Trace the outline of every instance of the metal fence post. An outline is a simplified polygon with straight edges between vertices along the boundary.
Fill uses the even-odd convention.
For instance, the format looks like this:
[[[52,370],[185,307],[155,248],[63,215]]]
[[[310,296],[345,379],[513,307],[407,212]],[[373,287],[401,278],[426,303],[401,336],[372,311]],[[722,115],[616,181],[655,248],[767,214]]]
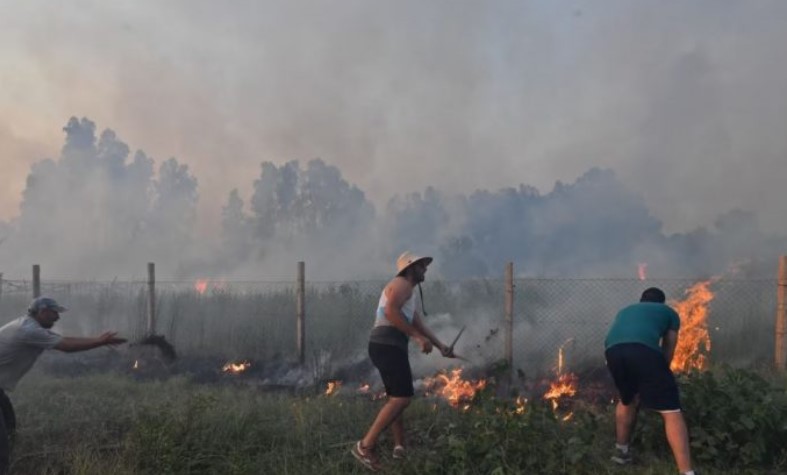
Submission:
[[[41,296],[40,268],[40,265],[36,264],[32,266],[32,274],[33,294],[33,298],[37,298]]]
[[[787,353],[785,350],[785,333],[787,333],[787,256],[780,256],[779,261],[777,287],[777,302],[775,328],[775,350],[774,355],[775,361],[775,365],[778,370],[784,371],[787,364]]]
[[[156,327],[156,302],[155,279],[155,263],[149,262],[148,265],[148,308],[147,331],[147,335],[154,335]]]
[[[297,284],[296,307],[296,344],[299,364],[303,365],[305,362],[305,262],[301,261],[297,263]]]
[[[508,262],[505,267],[505,303],[504,307],[505,311],[505,359],[509,369],[509,376],[513,375],[513,318],[514,296],[513,267],[513,262]]]

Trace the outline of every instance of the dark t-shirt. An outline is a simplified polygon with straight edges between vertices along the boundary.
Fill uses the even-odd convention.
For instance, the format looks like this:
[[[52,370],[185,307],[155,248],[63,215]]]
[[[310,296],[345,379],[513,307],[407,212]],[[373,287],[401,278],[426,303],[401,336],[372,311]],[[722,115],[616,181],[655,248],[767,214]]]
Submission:
[[[617,315],[605,339],[605,350],[617,344],[628,343],[640,343],[657,350],[661,352],[660,341],[668,330],[680,330],[680,318],[676,311],[663,303],[641,302],[622,309]]]

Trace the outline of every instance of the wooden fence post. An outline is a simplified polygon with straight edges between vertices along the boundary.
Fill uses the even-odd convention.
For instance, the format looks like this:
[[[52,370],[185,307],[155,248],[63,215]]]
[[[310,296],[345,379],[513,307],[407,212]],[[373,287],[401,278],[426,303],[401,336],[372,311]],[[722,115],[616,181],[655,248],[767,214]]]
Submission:
[[[32,266],[32,273],[33,295],[33,299],[37,298],[41,296],[40,268],[40,265],[36,264]]]
[[[305,365],[305,262],[301,261],[297,265],[297,283],[296,306],[296,341],[299,364]]]
[[[156,302],[155,279],[155,263],[150,262],[148,265],[148,309],[147,332],[148,336],[155,334],[156,324]]]
[[[0,299],[2,299],[3,289],[3,274],[4,273],[0,272]]]
[[[509,377],[513,376],[513,321],[514,293],[513,262],[508,262],[505,267],[505,303],[504,307],[505,311],[505,359],[509,369]]]
[[[775,326],[775,350],[774,354],[775,360],[775,365],[778,370],[784,371],[787,364],[787,354],[785,346],[785,335],[787,332],[787,256],[781,256],[779,260],[777,286],[777,302]]]

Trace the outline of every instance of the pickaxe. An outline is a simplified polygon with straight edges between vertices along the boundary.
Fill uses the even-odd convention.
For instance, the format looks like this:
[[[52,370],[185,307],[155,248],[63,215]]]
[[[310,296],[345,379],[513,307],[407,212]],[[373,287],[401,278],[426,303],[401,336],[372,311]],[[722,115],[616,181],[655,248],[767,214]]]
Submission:
[[[447,357],[452,358],[456,358],[464,361],[469,362],[469,360],[463,357],[454,354],[454,349],[455,345],[464,331],[467,326],[463,326],[458,333],[451,344],[448,348],[448,353]]]

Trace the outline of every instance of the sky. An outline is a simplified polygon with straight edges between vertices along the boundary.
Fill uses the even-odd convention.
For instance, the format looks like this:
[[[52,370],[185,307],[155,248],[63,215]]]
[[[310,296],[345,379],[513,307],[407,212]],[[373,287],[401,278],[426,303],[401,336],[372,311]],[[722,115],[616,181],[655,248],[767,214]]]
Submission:
[[[328,1],[124,1],[70,0],[59,2],[0,0],[0,221],[16,217],[31,164],[58,156],[65,136],[61,130],[71,116],[88,117],[101,129],[112,128],[133,150],[142,149],[159,162],[174,157],[189,166],[199,182],[200,218],[204,230],[212,229],[233,187],[247,197],[263,161],[280,162],[318,158],[341,169],[345,178],[362,189],[380,209],[394,194],[422,190],[429,185],[449,193],[527,184],[548,192],[556,181],[572,182],[593,166],[612,168],[624,183],[641,194],[667,231],[680,232],[711,224],[720,213],[737,208],[757,212],[764,231],[787,232],[784,198],[787,108],[786,3],[779,0],[744,2],[727,0],[667,1],[421,1],[373,2],[358,0]]]

